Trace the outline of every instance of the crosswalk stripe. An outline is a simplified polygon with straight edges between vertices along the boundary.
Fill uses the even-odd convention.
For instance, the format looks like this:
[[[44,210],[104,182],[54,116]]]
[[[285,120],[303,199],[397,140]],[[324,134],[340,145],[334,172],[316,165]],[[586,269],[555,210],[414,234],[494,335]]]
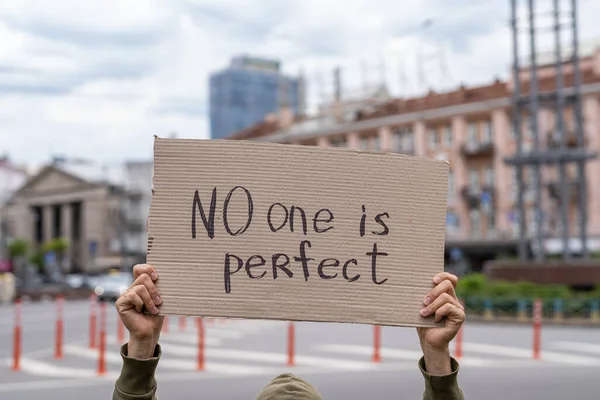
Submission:
[[[254,365],[235,364],[225,363],[216,363],[211,361],[210,363],[205,363],[205,370],[209,372],[216,372],[220,373],[241,375],[259,373],[269,372],[269,369]],[[159,362],[161,368],[192,371],[196,369],[196,362],[189,360],[168,358],[163,356]],[[79,346],[67,346],[64,353],[68,354],[94,360],[98,358],[97,351],[91,350],[85,347]],[[122,360],[121,355],[113,352],[106,352],[105,357],[106,363],[117,364],[122,364]],[[188,349],[188,354],[193,355],[192,351]]]
[[[206,349],[206,358],[212,358],[231,359],[280,364],[284,366],[287,360],[287,355],[283,353],[278,353],[216,348]],[[301,355],[299,354],[294,356],[294,361],[300,365],[307,365],[354,370],[363,370],[373,368],[373,364],[369,363],[342,359],[338,359]],[[168,343],[162,345],[164,354],[191,356],[195,355],[194,350],[188,347],[179,346]]]
[[[373,354],[373,347],[356,345],[322,345],[317,347],[320,350],[333,353],[358,355],[362,356],[369,357]],[[380,350],[380,354],[383,359],[389,358],[394,359],[409,360],[417,362],[423,355],[421,351],[406,350],[382,347]],[[491,364],[493,360],[473,357],[463,357],[461,360],[461,365],[478,366],[483,366]]]
[[[198,342],[198,335],[168,334],[170,335],[162,335],[160,339],[160,343],[169,342],[183,343],[185,344],[196,345]],[[222,340],[219,338],[209,337],[205,337],[204,340],[206,346],[219,346],[222,344]],[[109,335],[107,338],[107,343],[114,344],[120,344],[118,341],[116,336]]]
[[[351,345],[339,345],[331,344],[329,345],[323,345],[316,347],[320,350],[328,352],[344,354],[349,354],[365,356],[367,357],[373,354],[373,346]],[[405,350],[386,348],[380,348],[381,356],[384,357],[408,360],[418,360],[422,355],[422,353],[417,351]]]
[[[569,350],[578,352],[589,353],[600,354],[600,345],[596,344],[586,343],[581,342],[559,341],[551,342],[553,347],[558,348],[564,350]]]
[[[481,343],[465,342],[463,346],[465,352],[473,352],[521,358],[530,359],[532,358],[532,350],[521,348],[505,346],[485,344]],[[600,359],[581,356],[576,356],[564,353],[560,353],[545,351],[542,348],[541,353],[541,360],[552,362],[589,366],[595,366],[600,365]]]
[[[58,377],[83,378],[95,378],[97,375],[95,369],[89,369],[69,367],[61,366],[27,358],[21,358],[20,363],[20,367],[22,371],[33,375],[51,377],[55,378]],[[119,374],[109,372],[105,376],[115,380]]]

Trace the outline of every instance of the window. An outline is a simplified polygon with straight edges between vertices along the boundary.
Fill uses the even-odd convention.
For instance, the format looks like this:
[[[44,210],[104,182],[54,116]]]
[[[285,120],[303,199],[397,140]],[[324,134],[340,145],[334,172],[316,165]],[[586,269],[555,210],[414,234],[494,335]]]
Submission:
[[[488,230],[491,231],[495,230],[496,228],[496,220],[494,211],[492,210],[488,215]]]
[[[393,151],[400,152],[403,148],[403,138],[404,138],[402,130],[398,130],[394,133],[393,137],[392,142],[393,140],[392,147]]]
[[[494,184],[494,170],[492,166],[488,166],[485,170],[485,184],[488,186],[493,186]]]
[[[364,137],[363,136],[360,140],[360,148],[363,149],[368,149],[368,139]]]
[[[522,119],[524,125],[523,128],[522,133],[523,139],[529,139],[533,137],[532,131],[533,132],[531,124],[532,124],[532,118],[528,115]]]
[[[446,221],[446,227],[451,230],[456,230],[459,228],[460,224],[460,220],[457,214],[456,214],[452,212],[447,212]]]
[[[346,142],[344,137],[335,137],[337,138],[333,138],[330,143],[332,147],[344,147],[346,146]]]
[[[405,150],[412,152],[414,151],[414,135],[412,131],[406,131],[404,134],[404,142]]]
[[[429,132],[429,148],[432,149],[436,149],[438,144],[438,134],[437,130],[433,129],[432,128]]]
[[[491,143],[493,140],[493,132],[492,125],[491,121],[486,121],[484,125],[484,141],[487,143]]]
[[[449,125],[445,127],[444,132],[444,145],[447,147],[451,147],[452,145],[452,129],[450,125]]]
[[[455,184],[454,174],[451,170],[448,175],[448,198],[454,198],[455,188],[454,190]]]
[[[375,151],[379,151],[381,148],[380,144],[380,140],[379,136],[375,136],[374,138],[373,145]]]
[[[470,226],[471,234],[476,235],[480,234],[481,232],[480,215],[478,211],[472,211],[470,214]]]
[[[469,172],[469,185],[470,189],[475,191],[479,189],[479,174],[477,170],[472,168]]]
[[[475,123],[469,123],[468,128],[468,133],[467,131],[468,137],[468,145],[471,146],[475,146],[477,143],[477,127]]]

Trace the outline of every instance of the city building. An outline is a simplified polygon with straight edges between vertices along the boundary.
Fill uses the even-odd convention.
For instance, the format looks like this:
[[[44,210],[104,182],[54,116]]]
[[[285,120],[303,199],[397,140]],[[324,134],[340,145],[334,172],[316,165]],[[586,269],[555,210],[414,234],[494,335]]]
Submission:
[[[6,210],[6,203],[18,188],[25,182],[28,177],[27,171],[13,164],[8,157],[0,157],[0,273],[10,270],[9,257],[7,250],[8,238],[8,232]]]
[[[312,117],[292,118],[284,112],[268,114],[262,121],[231,136],[232,140],[251,140],[303,145],[343,147],[444,159],[450,162],[447,222],[447,259],[462,258],[470,270],[480,270],[484,261],[503,255],[515,257],[519,232],[517,204],[518,182],[515,168],[505,161],[516,152],[516,133],[512,126],[512,82],[496,79],[493,83],[475,87],[460,86],[457,90],[441,93],[430,92],[422,97],[394,99],[355,113],[351,120],[343,116],[339,108],[334,116],[325,114]],[[583,121],[586,149],[600,152],[600,51],[583,55],[580,61]],[[548,253],[560,252],[558,204],[560,197],[557,192],[557,167],[542,166],[541,180],[544,186],[541,222],[546,239],[545,246]],[[587,163],[588,220],[589,252],[600,252],[600,170],[600,158]],[[551,102],[541,106],[538,116],[538,130],[541,146],[556,146],[554,108]],[[533,167],[524,170],[527,236],[532,236],[538,222],[534,216]],[[539,87],[542,92],[552,90],[556,84],[554,64],[538,68]],[[578,238],[577,192],[571,195],[569,222],[571,236]],[[533,136],[527,114],[521,117],[525,153],[533,149]],[[574,116],[571,107],[565,116],[568,145],[574,146]],[[566,90],[573,90],[573,69],[567,63],[563,69]],[[525,94],[529,77],[527,69],[520,73]],[[574,181],[576,169],[569,166],[569,179]]]
[[[136,257],[136,262],[144,262],[146,257],[147,245],[147,231],[146,229],[152,194],[153,161],[130,161],[125,163],[124,168],[124,172],[125,176],[124,183],[125,190],[127,194],[123,208],[124,216],[126,223],[126,233],[125,240],[128,251],[133,257]]]
[[[302,114],[304,106],[304,86],[302,77],[294,78],[282,74],[279,61],[256,58],[247,56],[234,57],[228,67],[211,75],[209,81],[210,101],[209,99],[211,139],[220,139],[254,124],[262,120],[267,113],[274,112],[283,107],[289,107],[293,114]]]
[[[8,232],[11,238],[26,240],[32,250],[39,250],[46,243],[53,239],[64,238],[69,244],[66,259],[70,272],[93,272],[100,269],[121,266],[120,225],[120,206],[123,193],[122,189],[106,180],[98,180],[78,175],[56,165],[50,164],[31,177],[15,192],[7,206]]]
[[[127,268],[146,259],[146,223],[151,195],[152,161],[128,162],[111,166],[102,166],[86,160],[66,160],[56,159],[20,184],[10,198],[6,206],[6,234],[12,239],[25,239],[34,251],[40,249],[42,245],[53,239],[64,238],[70,243],[66,258],[66,272],[77,272],[94,273],[110,268]]]

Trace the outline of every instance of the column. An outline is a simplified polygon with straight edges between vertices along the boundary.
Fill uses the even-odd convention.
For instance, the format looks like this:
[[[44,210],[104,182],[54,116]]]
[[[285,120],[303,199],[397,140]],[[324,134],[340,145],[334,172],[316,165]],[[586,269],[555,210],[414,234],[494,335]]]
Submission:
[[[600,235],[600,183],[597,178],[600,176],[600,159],[594,159],[586,163],[586,185],[588,201],[588,232],[596,236]],[[600,107],[598,99],[592,96],[583,98],[582,107],[584,136],[588,144],[586,148],[590,151],[600,152]]]
[[[512,203],[510,187],[511,167],[505,164],[504,158],[509,155],[509,149],[510,143],[509,139],[511,132],[511,125],[505,110],[494,110],[492,114],[493,143],[494,147],[494,159],[493,163],[494,169],[495,192],[496,198],[496,226],[499,231],[510,230],[511,226],[508,218]]]
[[[391,129],[387,126],[383,126],[378,129],[378,134],[381,148],[380,151],[385,152],[390,152],[392,149],[392,136]]]
[[[61,219],[62,227],[61,229],[62,233],[62,237],[67,240],[68,248],[64,255],[69,261],[72,257],[73,251],[72,226],[72,215],[73,211],[71,205],[67,203],[61,205]]]
[[[66,239],[70,242],[72,241],[72,209],[71,205],[67,203],[68,204],[61,204],[61,225],[62,237]]]
[[[460,116],[452,117],[451,123],[453,134],[451,165],[452,170],[454,174],[456,204],[455,209],[460,221],[460,231],[463,235],[467,235],[469,231],[469,215],[466,203],[462,198],[461,193],[462,189],[467,183],[467,167],[466,162],[461,153],[461,147],[465,141],[466,133],[466,123],[464,117]]]
[[[358,134],[355,132],[349,132],[346,139],[347,140],[348,148],[351,149],[359,149],[360,147],[360,142]]]
[[[413,127],[415,142],[415,155],[419,157],[427,157],[427,146],[426,127],[424,121],[416,121]]]
[[[51,205],[42,206],[43,230],[43,244],[44,244],[53,239],[53,209]]]
[[[330,145],[329,140],[327,137],[321,136],[317,138],[317,146],[320,147],[329,147]]]

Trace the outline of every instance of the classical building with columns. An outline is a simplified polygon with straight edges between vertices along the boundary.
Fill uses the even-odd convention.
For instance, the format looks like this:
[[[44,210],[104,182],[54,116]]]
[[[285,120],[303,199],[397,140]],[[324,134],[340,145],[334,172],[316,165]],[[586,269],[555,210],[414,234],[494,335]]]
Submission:
[[[121,255],[123,248],[123,226],[122,206],[125,193],[122,187],[106,181],[92,181],[73,174],[55,165],[48,165],[30,178],[14,193],[6,207],[8,232],[11,237],[27,240],[34,249],[55,238],[66,238],[70,244],[67,254],[71,271],[90,272],[110,267],[120,267],[122,263]]]
[[[332,107],[333,112],[311,117],[293,117],[288,109],[266,116],[264,121],[228,137],[233,140],[247,140],[318,146],[333,146],[387,152],[394,152],[423,157],[432,157],[448,160],[450,164],[447,222],[447,242],[448,255],[455,251],[468,257],[474,269],[480,268],[484,260],[495,257],[499,253],[515,253],[518,235],[517,180],[515,168],[505,163],[505,158],[516,154],[516,136],[512,126],[512,81],[496,80],[492,84],[475,87],[461,87],[452,91],[441,93],[430,92],[423,97],[382,100],[348,116],[341,107]],[[533,235],[537,223],[542,223],[547,240],[547,252],[560,251],[558,202],[560,197],[556,190],[558,175],[557,167],[543,166],[541,178],[544,186],[543,203],[543,214],[540,222],[534,216],[533,168],[524,168],[527,233]],[[600,151],[600,51],[580,59],[582,84],[581,88],[585,146],[592,151]],[[589,251],[600,252],[600,160],[596,159],[587,163]],[[556,130],[553,105],[541,107],[538,118],[541,146],[557,146],[554,134]],[[538,69],[540,90],[552,90],[556,84],[553,65]],[[576,146],[574,117],[572,107],[565,116],[568,145]],[[572,207],[568,217],[571,234],[576,238],[578,233],[576,192],[571,198]],[[533,137],[527,115],[522,115],[525,152],[533,149]],[[573,74],[570,66],[566,64],[564,81],[567,89],[573,87]],[[525,69],[522,75],[523,85],[527,88],[529,75]],[[568,172],[570,180],[576,179],[575,165]]]

